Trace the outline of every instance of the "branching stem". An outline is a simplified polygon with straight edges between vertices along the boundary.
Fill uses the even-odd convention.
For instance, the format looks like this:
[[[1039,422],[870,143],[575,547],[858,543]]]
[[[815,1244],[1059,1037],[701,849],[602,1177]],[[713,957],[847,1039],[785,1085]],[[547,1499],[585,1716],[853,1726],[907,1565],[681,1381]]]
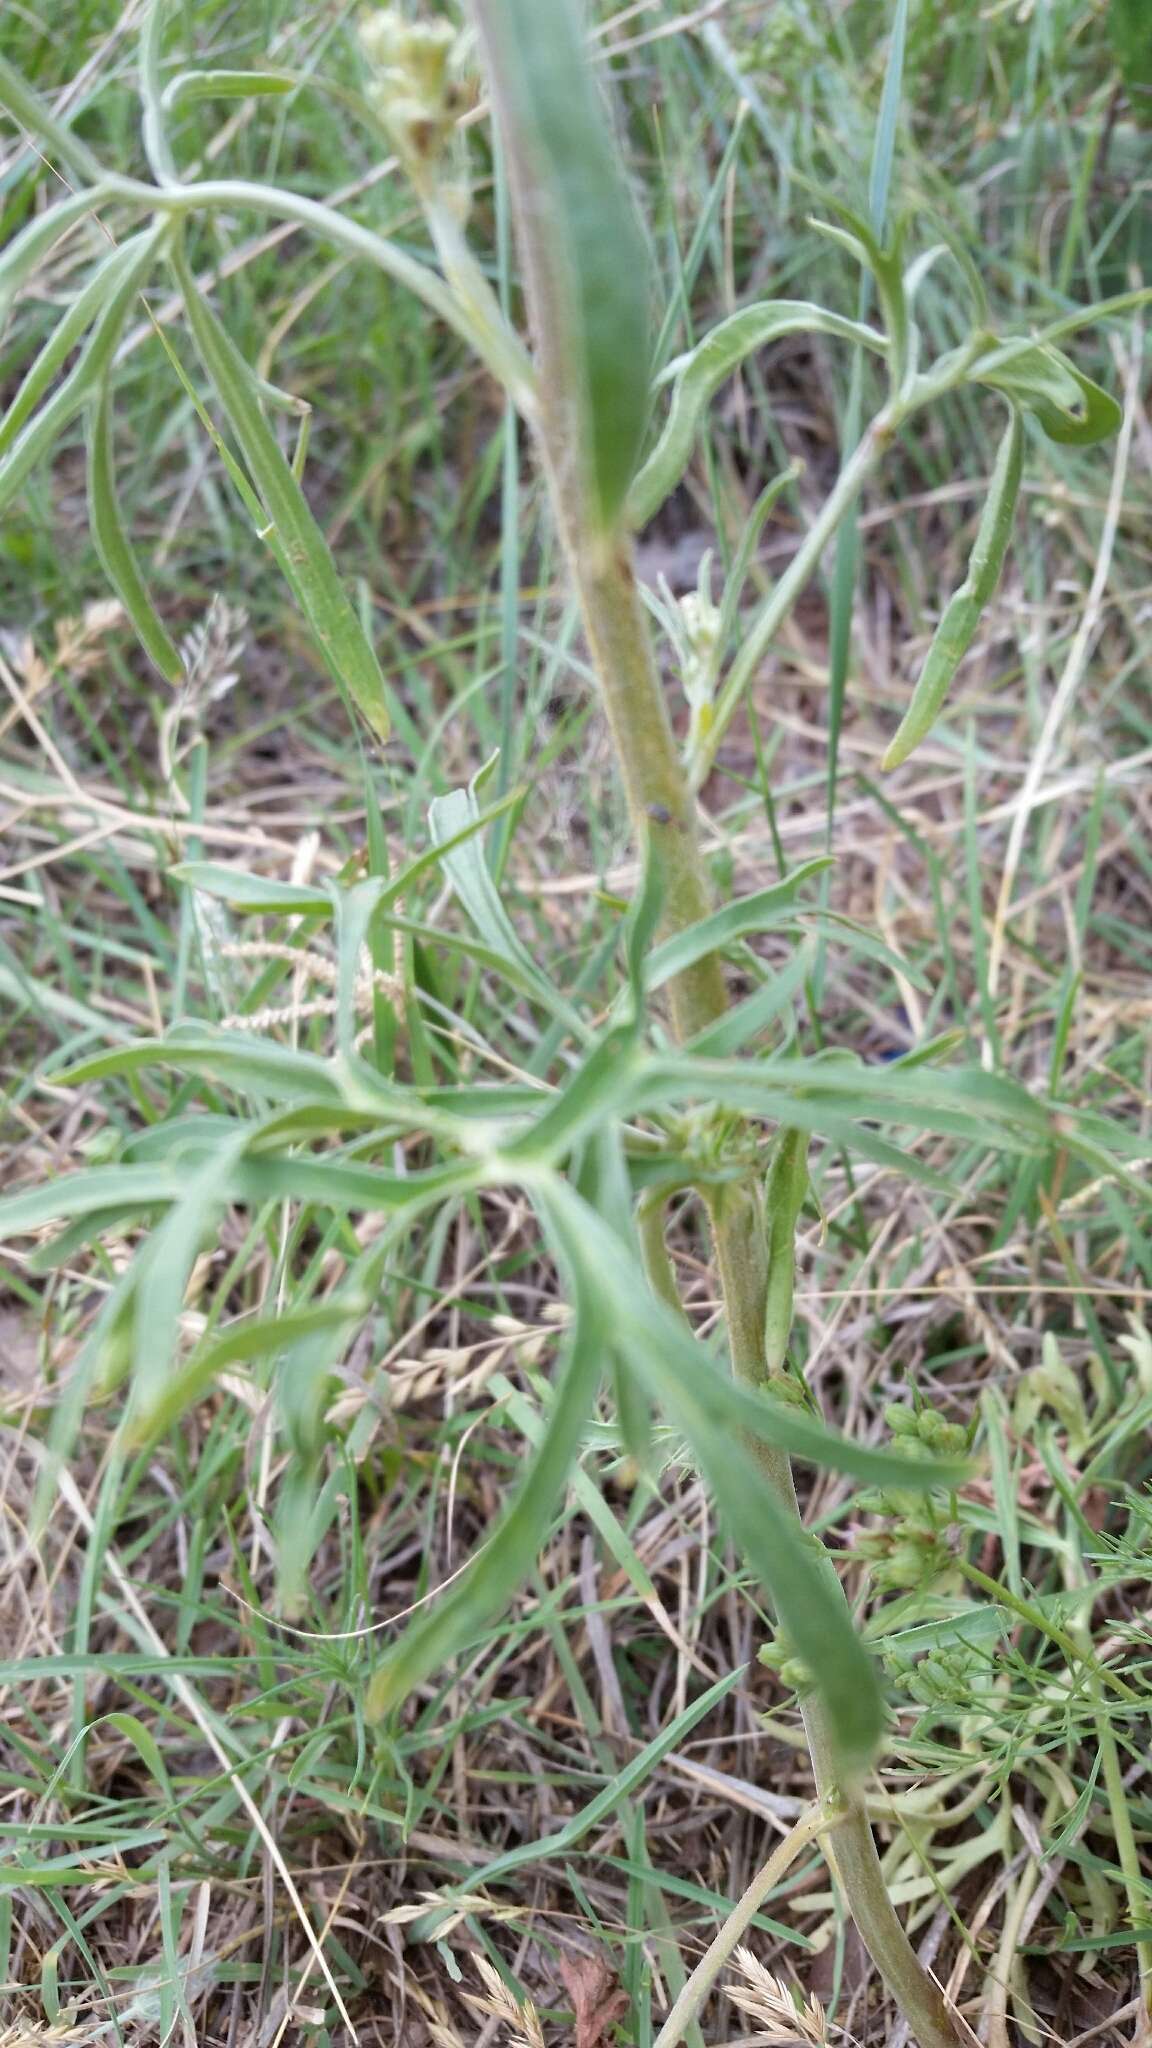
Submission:
[[[697,834],[696,807],[670,722],[628,541],[622,534],[608,542],[598,533],[583,501],[567,299],[558,272],[551,221],[538,201],[533,164],[520,135],[515,106],[506,103],[498,63],[488,66],[501,127],[535,354],[539,447],[637,838],[653,842],[664,872],[666,927],[672,931],[700,921],[711,909],[709,881]],[[806,1732],[823,1812],[835,1816],[829,1839],[842,1890],[869,1951],[922,2048],[956,2048],[960,2038],[942,1993],[920,1966],[888,1896],[861,1792],[841,1785],[829,1732],[817,1704],[805,1709]],[[712,1196],[710,1213],[735,1371],[754,1383],[765,1378],[764,1325],[766,1249],[757,1191],[737,1185]],[[668,983],[673,1029],[686,1041],[725,1013],[728,1001],[720,958],[713,954]],[[783,588],[790,603],[885,442],[875,426],[849,464]],[[761,1447],[762,1470],[786,1506],[800,1520],[788,1457],[777,1450]],[[760,652],[777,625],[778,596],[753,633]],[[483,34],[490,0],[473,0]],[[731,693],[740,685],[751,651],[726,686]]]

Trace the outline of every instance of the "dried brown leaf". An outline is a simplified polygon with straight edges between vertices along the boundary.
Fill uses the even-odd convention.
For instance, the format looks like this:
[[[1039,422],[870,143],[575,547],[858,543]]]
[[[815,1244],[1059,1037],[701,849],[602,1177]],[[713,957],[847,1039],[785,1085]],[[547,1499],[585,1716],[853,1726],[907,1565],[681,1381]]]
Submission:
[[[612,2028],[628,2011],[628,1997],[619,1984],[615,1973],[600,1954],[579,1953],[559,1960],[559,1971],[575,2014],[575,2048],[604,2048]]]

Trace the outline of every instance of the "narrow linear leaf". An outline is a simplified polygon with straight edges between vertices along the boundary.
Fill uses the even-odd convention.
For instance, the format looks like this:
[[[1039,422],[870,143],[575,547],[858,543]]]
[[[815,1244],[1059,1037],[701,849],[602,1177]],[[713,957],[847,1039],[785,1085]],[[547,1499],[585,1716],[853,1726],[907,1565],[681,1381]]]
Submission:
[[[855,232],[825,220],[810,217],[808,224],[824,238],[835,243],[851,255],[876,281],[889,343],[889,370],[891,387],[897,391],[907,364],[909,325],[903,257],[903,223],[896,223],[890,244],[884,247],[861,216],[829,199],[830,203],[851,223]]]
[[[159,1203],[164,1205],[178,1198],[186,1179],[176,1167],[143,1166],[90,1168],[58,1177],[53,1183],[29,1188],[0,1201],[0,1242],[38,1229],[57,1220],[95,1214],[106,1209],[130,1213]]]
[[[286,1111],[276,1111],[268,1118],[248,1121],[252,1146],[264,1150],[274,1150],[300,1140],[345,1132],[358,1135],[375,1129],[383,1140],[392,1134],[378,1109],[355,1109],[343,1101],[294,1101]],[[212,1112],[198,1111],[147,1127],[125,1140],[122,1157],[125,1164],[178,1157],[191,1166],[238,1128],[243,1119]]]
[[[632,1113],[694,1099],[762,1115],[809,1129],[820,1129],[823,1112],[840,1119],[890,1121],[1014,1150],[1034,1150],[1050,1143],[1053,1127],[1048,1107],[1012,1081],[972,1068],[941,1071],[932,1068],[865,1065],[852,1059],[774,1059],[756,1062],[693,1059],[682,1054],[651,1056],[639,1067]]]
[[[864,323],[847,319],[811,302],[778,300],[749,306],[721,322],[691,351],[666,366],[659,381],[674,380],[670,410],[656,445],[636,477],[629,496],[628,512],[631,525],[642,526],[650,520],[681,479],[689,463],[701,419],[717,390],[748,356],[786,334],[796,332],[822,333],[858,343],[884,355],[888,345],[884,334]]]
[[[472,1136],[468,1126],[415,1089],[389,1081],[365,1063],[345,1056],[336,1061],[242,1032],[215,1031],[198,1025],[176,1026],[166,1038],[140,1040],[54,1072],[53,1080],[71,1085],[162,1065],[255,1092],[287,1106],[289,1117],[298,1118],[305,1107],[346,1109],[355,1125],[365,1113],[400,1128],[438,1134],[448,1141]]]
[[[909,707],[881,763],[886,771],[902,764],[932,729],[939,714],[956,671],[972,643],[981,618],[998,586],[1009,544],[1022,477],[1023,451],[1023,419],[1015,404],[999,448],[965,580],[951,598],[938,625]]]
[[[182,680],[185,663],[154,608],[123,524],[116,494],[111,431],[111,396],[107,374],[103,379],[90,415],[88,446],[88,501],[91,529],[104,571],[123,605],[146,654],[166,680],[175,685]]]
[[[68,1262],[77,1258],[84,1248],[123,1226],[131,1226],[146,1220],[150,1212],[135,1202],[124,1205],[98,1209],[65,1225],[35,1246],[26,1256],[25,1271],[37,1277],[57,1271]],[[163,1205],[157,1205],[156,1214],[162,1214]]]
[[[967,1641],[979,1642],[1004,1634],[1019,1625],[1020,1608],[988,1600],[976,1606],[968,1602],[951,1614],[926,1623],[892,1627],[887,1619],[888,1610],[881,1608],[868,1627],[868,1639],[884,1650],[894,1652],[903,1660],[925,1650]],[[1099,1594],[1095,1587],[1078,1587],[1052,1594],[1034,1595],[1026,1604],[1048,1627],[1063,1627]]]
[[[132,1313],[132,1353],[133,1401],[146,1411],[154,1404],[170,1377],[177,1356],[180,1319],[189,1279],[206,1235],[225,1207],[231,1172],[252,1137],[249,1127],[240,1126],[186,1177],[181,1197],[146,1241],[133,1264]]]
[[[766,889],[732,901],[696,924],[684,928],[655,948],[647,960],[644,978],[647,991],[653,992],[705,956],[735,944],[738,940],[768,930],[794,914],[795,897],[807,882],[834,864],[830,856],[814,858],[793,870],[786,879]]]
[[[175,1811],[178,1803],[159,1744],[149,1727],[136,1715],[128,1711],[116,1710],[103,1717],[103,1725],[112,1727],[132,1744],[162,1793],[167,1810]]]
[[[217,862],[190,861],[175,865],[167,871],[173,879],[193,886],[241,911],[280,911],[293,915],[304,914],[331,918],[335,912],[340,885],[334,882],[319,888],[310,888],[261,876]],[[522,800],[522,791],[517,788],[508,792],[493,803],[468,814],[458,831],[439,839],[396,872],[390,879],[379,877],[380,889],[377,908],[384,908],[409,892],[416,880]]]
[[[1017,406],[1031,412],[1049,439],[1066,445],[1090,445],[1112,436],[1121,424],[1122,410],[1116,399],[1086,375],[1060,350],[1049,342],[1026,345],[1009,341],[977,361],[969,373],[971,380],[999,391]]]
[[[11,445],[22,427],[35,410],[61,368],[106,305],[127,272],[133,269],[142,244],[151,238],[145,233],[126,240],[104,257],[70,305],[65,310],[19,386],[0,421],[0,455]]]
[[[542,972],[514,928],[498,892],[479,834],[485,816],[480,807],[478,793],[492,764],[488,764],[466,787],[456,788],[432,800],[428,812],[429,829],[439,861],[488,952],[520,986],[583,1033],[582,1021]],[[443,942],[450,942],[450,934],[441,934]],[[389,895],[399,894],[398,885]]]
[[[189,103],[210,100],[284,96],[296,90],[302,81],[294,74],[284,72],[207,69],[181,72],[171,79],[162,94],[161,105],[166,112]]]
[[[369,1721],[378,1721],[395,1709],[425,1677],[462,1649],[474,1644],[481,1631],[500,1611],[533,1566],[586,1429],[604,1365],[605,1334],[595,1295],[583,1294],[545,1426],[511,1507],[468,1570],[407,1629],[376,1671],[369,1685],[365,1706]]]
[[[573,1191],[558,1181],[534,1193],[549,1235],[578,1281],[610,1310],[612,1343],[687,1437],[712,1486],[721,1513],[757,1572],[797,1649],[814,1674],[841,1759],[848,1768],[861,1768],[873,1754],[883,1727],[882,1701],[873,1663],[854,1630],[830,1561],[781,1501],[746,1449],[746,1416],[754,1416],[754,1433],[777,1444],[805,1419],[791,1406],[728,1379],[672,1308],[651,1294],[626,1246]],[[836,1451],[855,1456],[859,1450],[812,1420],[811,1433]]]
[[[337,990],[337,1036],[340,1051],[346,1061],[354,1059],[358,1027],[357,996],[363,962],[370,957],[367,950],[371,922],[387,886],[385,877],[373,876],[348,888],[336,892],[336,936],[338,971]]]
[[[355,610],[340,581],[330,552],[289,463],[264,416],[255,387],[254,375],[202,295],[181,248],[173,249],[173,263],[197,351],[218,396],[274,531],[277,553],[333,678],[346,689],[378,739],[387,740],[390,726],[386,682]]]
[[[649,324],[650,263],[647,245],[587,57],[581,19],[573,0],[477,0],[476,10],[487,45],[494,94],[506,147],[522,163],[516,182],[535,208],[548,210],[553,274],[546,287],[566,296],[572,363],[567,367],[578,394],[580,442],[591,521],[605,535],[616,528],[640,455],[647,420],[651,355]]]
[[[953,1182],[906,1144],[900,1146],[879,1136],[871,1123],[855,1121],[849,1113],[825,1101],[811,1103],[802,1096],[782,1091],[776,1098],[767,1089],[758,1098],[756,1114],[769,1121],[802,1129],[902,1180],[915,1182],[955,1197],[957,1189]],[[684,1186],[685,1180],[717,1187],[737,1176],[734,1169],[707,1171],[694,1159],[691,1172],[685,1173],[685,1163],[669,1152],[632,1160],[632,1173],[637,1186],[666,1185]],[[1006,1147],[1011,1150],[1031,1149],[1022,1145]]]
[[[162,1436],[187,1409],[203,1399],[225,1366],[272,1355],[277,1361],[277,1398],[291,1444],[305,1458],[314,1458],[322,1433],[328,1388],[326,1376],[379,1294],[379,1278],[394,1250],[395,1225],[389,1225],[346,1277],[337,1294],[280,1315],[243,1317],[195,1350],[188,1359],[146,1389],[135,1389],[120,1433],[128,1449],[137,1451]],[[293,1555],[300,1551],[291,1540],[280,1545],[281,1590],[299,1591],[299,1572],[293,1586]]]
[[[243,1159],[233,1172],[230,1200],[253,1206],[272,1199],[325,1205],[341,1212],[388,1213],[417,1212],[453,1195],[466,1193],[482,1183],[483,1175],[471,1161],[450,1160],[441,1165],[405,1175],[330,1157],[256,1156]]]
[[[815,942],[809,939],[797,946],[785,966],[766,980],[761,987],[686,1045],[685,1051],[694,1056],[723,1059],[735,1055],[779,1016],[802,994],[805,982],[811,974],[816,954]]]
[[[196,180],[194,195],[189,187],[168,189],[134,188],[143,202],[178,216],[194,206],[197,211],[220,210],[231,216],[241,209],[299,223],[324,242],[364,260],[409,291],[475,351],[527,416],[535,415],[535,382],[527,355],[515,334],[503,325],[477,322],[472,311],[430,263],[412,255],[354,219],[301,193],[258,181],[226,178]],[[116,181],[115,196],[120,197],[123,181]]]
[[[503,954],[534,980],[539,972],[535,960],[518,936],[499,895],[477,831],[481,813],[477,794],[486,772],[483,768],[467,787],[459,787],[433,799],[428,808],[428,827],[442,866],[478,934],[494,953]]]
[[[764,1217],[767,1242],[764,1335],[764,1356],[767,1373],[772,1376],[782,1370],[787,1354],[793,1320],[796,1259],[795,1239],[797,1226],[809,1186],[807,1133],[783,1127],[773,1141],[764,1187]]]
[[[528,1131],[503,1146],[503,1156],[510,1161],[556,1162],[566,1157],[580,1140],[606,1124],[615,1113],[621,1113],[633,1088],[635,1033],[631,1026],[606,1033],[573,1076],[543,1110]]]
[[[341,1340],[353,1327],[357,1313],[346,1300],[316,1303],[281,1315],[246,1319],[228,1326],[214,1342],[195,1352],[155,1393],[148,1406],[133,1407],[125,1421],[125,1437],[129,1448],[140,1448],[162,1437],[188,1409],[204,1398],[222,1371],[233,1365],[276,1354],[299,1339],[326,1332]]]
[[[210,861],[187,861],[175,865],[168,871],[171,877],[239,910],[253,912],[281,912],[286,915],[312,915],[331,918],[335,910],[332,894],[324,890],[288,883]]]
[[[327,1205],[340,1212],[390,1213],[418,1209],[478,1185],[482,1177],[471,1161],[455,1161],[406,1176],[330,1157],[250,1156],[237,1163],[221,1193],[232,1203],[255,1205],[275,1199]],[[188,1187],[187,1169],[176,1163],[82,1170],[0,1201],[0,1243],[53,1222],[116,1211],[123,1216],[178,1202]]]
[[[0,460],[0,510],[10,503],[37,462],[51,450],[63,431],[97,389],[111,364],[129,309],[158,250],[162,229],[153,230],[135,239],[131,245],[131,258],[117,274],[115,285],[96,320],[89,342],[70,373],[17,435]]]
[[[21,1011],[29,1010],[34,1014],[57,1019],[95,1038],[122,1042],[130,1037],[132,1028],[120,1020],[107,1015],[41,979],[28,976],[0,963],[0,997]]]
[[[0,255],[0,317],[5,315],[14,298],[29,276],[33,274],[48,253],[70,228],[97,208],[109,195],[109,187],[101,185],[72,193],[37,215],[8,244]],[[0,104],[7,104],[4,91],[4,72],[0,67]]]
[[[845,950],[875,961],[893,975],[902,978],[921,990],[929,991],[932,983],[922,970],[897,952],[856,920],[843,913],[826,909],[811,910],[804,908],[797,913],[798,930],[812,929],[830,938]]]
[[[1128,94],[1133,116],[1144,126],[1152,125],[1152,20],[1145,0],[1110,0],[1109,25],[1118,68]]]
[[[643,869],[640,887],[628,910],[624,933],[624,950],[628,996],[631,1006],[631,1023],[638,1034],[644,1012],[647,981],[647,965],[666,899],[667,875],[664,851],[653,834],[648,832],[643,849]]]
[[[59,120],[48,105],[6,59],[0,56],[0,104],[24,127],[44,141],[50,143],[55,154],[87,180],[99,183],[104,175],[103,167],[94,153],[63,121]],[[60,214],[66,201],[53,211]],[[87,197],[94,203],[94,194]]]
[[[457,953],[492,971],[531,1001],[543,1008],[579,1040],[589,1042],[593,1034],[590,1027],[564,995],[532,964],[529,968],[513,957],[504,945],[498,949],[466,933],[380,909],[377,914],[380,925],[418,940]]]
[[[830,1736],[843,1769],[851,1775],[865,1771],[879,1747],[885,1726],[885,1707],[875,1663],[856,1632],[833,1566],[819,1542],[795,1521],[739,1440],[711,1425],[689,1393],[682,1389],[667,1398],[669,1407],[688,1438],[713,1489],[720,1514],[761,1581],[792,1647],[808,1668],[824,1709]]]
[[[591,1799],[554,1832],[530,1842],[518,1844],[468,1876],[468,1886],[479,1892],[517,1869],[567,1853],[605,1818],[619,1815],[621,1803],[642,1787],[666,1756],[681,1745],[690,1733],[746,1677],[746,1667],[738,1666],[718,1680],[676,1716]],[[409,1938],[432,1939],[441,1916],[438,1908],[431,1908],[427,1922],[414,1923]]]
[[[700,1403],[712,1424],[776,1446],[805,1461],[846,1473],[868,1484],[928,1489],[961,1484],[969,1469],[964,1463],[925,1456],[914,1459],[847,1438],[802,1408],[734,1378],[672,1308],[650,1292],[636,1251],[586,1202],[565,1183],[551,1176],[534,1184],[531,1192],[550,1234],[571,1268],[606,1302],[611,1337],[644,1351],[639,1364],[644,1380],[658,1397],[674,1385]]]
[[[237,1032],[218,1032],[194,1027],[166,1038],[145,1038],[52,1071],[53,1083],[70,1087],[163,1066],[251,1088],[294,1104],[312,1102],[340,1102],[343,1098],[342,1082],[331,1062],[321,1056]]]
[[[718,678],[720,664],[731,644],[737,625],[741,602],[752,565],[757,558],[761,536],[769,515],[785,491],[803,475],[804,463],[797,458],[764,488],[747,518],[723,591],[711,675],[713,686]]]

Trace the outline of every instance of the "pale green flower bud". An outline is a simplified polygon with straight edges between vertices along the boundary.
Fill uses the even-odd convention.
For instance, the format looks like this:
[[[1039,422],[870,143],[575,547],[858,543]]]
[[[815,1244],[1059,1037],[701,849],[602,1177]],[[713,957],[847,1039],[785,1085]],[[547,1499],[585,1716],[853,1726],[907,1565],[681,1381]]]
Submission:
[[[396,150],[410,173],[436,166],[450,139],[460,111],[459,71],[462,39],[449,21],[409,23],[395,8],[384,8],[364,17],[359,28],[360,45],[374,74],[368,94]]]

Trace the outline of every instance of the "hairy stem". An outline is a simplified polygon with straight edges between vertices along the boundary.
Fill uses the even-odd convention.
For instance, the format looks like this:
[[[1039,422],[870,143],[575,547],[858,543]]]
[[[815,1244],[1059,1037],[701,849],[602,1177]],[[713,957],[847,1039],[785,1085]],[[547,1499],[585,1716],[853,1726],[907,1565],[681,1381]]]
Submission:
[[[657,669],[628,542],[621,537],[611,549],[586,538],[575,525],[557,490],[562,535],[580,603],[585,632],[615,748],[637,842],[651,845],[664,881],[664,924],[669,933],[701,920],[711,907],[697,835],[696,809],[682,775],[678,751]],[[710,955],[673,979],[668,990],[677,1037],[689,1039],[724,1012],[726,998],[720,961]],[[563,473],[559,462],[548,463],[554,480]],[[542,365],[541,390],[547,390],[550,379]]]
[[[557,264],[555,225],[541,201],[536,169],[492,52],[488,0],[472,0],[482,35],[488,43],[489,72],[506,158],[535,355],[539,407],[534,426],[638,842],[651,841],[663,865],[665,926],[673,931],[699,921],[710,909],[709,882],[697,835],[696,808],[673,734],[627,538],[599,534],[584,502],[577,429],[577,382],[571,355],[567,298]],[[839,1815],[830,1837],[841,1886],[861,1935],[922,2048],[957,2048],[958,2037],[941,1992],[921,1968],[890,1902],[860,1794],[841,1786],[828,1730],[818,1706],[808,1705],[804,1720],[817,1786],[825,1807]],[[768,1256],[759,1195],[751,1188],[727,1188],[711,1198],[710,1214],[735,1371],[755,1383],[765,1378],[764,1323]],[[678,1038],[687,1040],[726,1012],[728,1001],[720,957],[713,955],[687,969],[668,984],[673,1026]],[[788,1458],[763,1445],[758,1448],[765,1477],[800,1521]],[[841,479],[828,524],[850,503],[877,448],[875,437]],[[763,619],[756,639],[763,649]]]

